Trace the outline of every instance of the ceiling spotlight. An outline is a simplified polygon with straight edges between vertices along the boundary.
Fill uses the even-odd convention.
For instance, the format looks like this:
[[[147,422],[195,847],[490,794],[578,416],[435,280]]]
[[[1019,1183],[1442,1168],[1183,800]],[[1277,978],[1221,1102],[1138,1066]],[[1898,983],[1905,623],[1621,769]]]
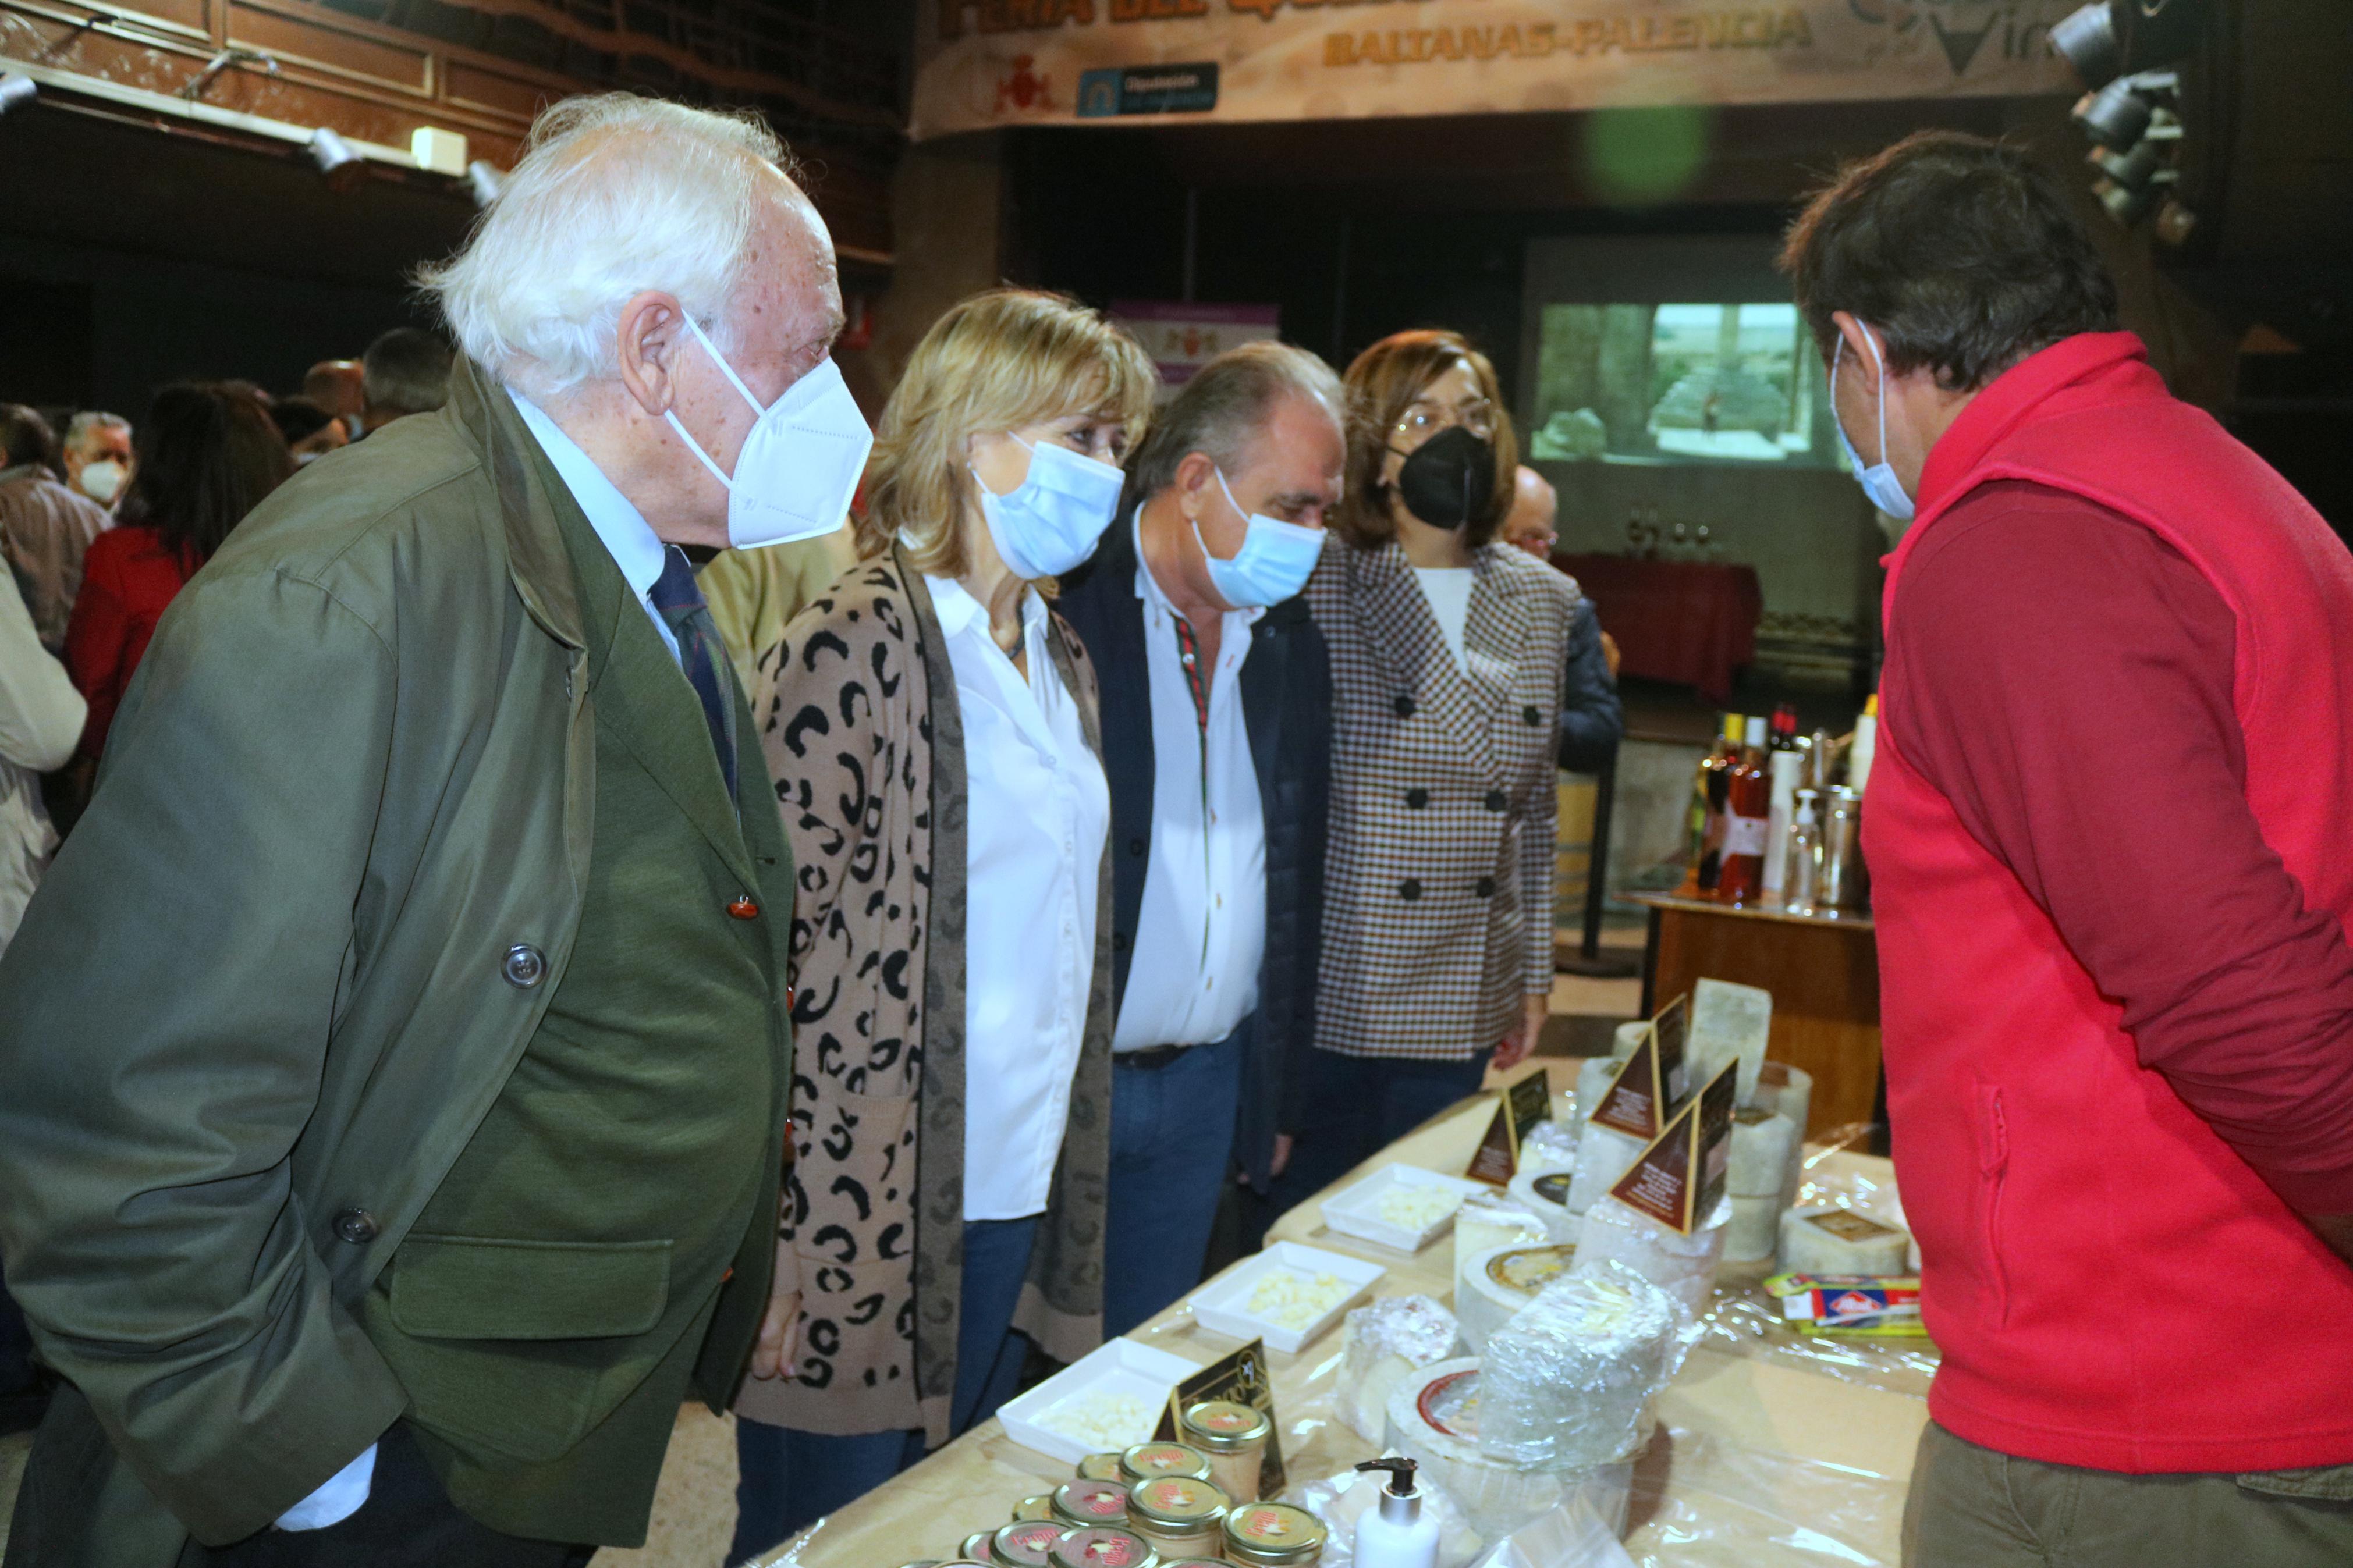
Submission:
[[[330,189],[340,194],[352,189],[365,174],[364,157],[334,131],[321,126],[313,131],[307,143],[308,156]]]
[[[2079,100],[2071,113],[2080,129],[2096,144],[2121,153],[2130,151],[2148,130],[2154,114],[2154,105],[2136,89],[2132,78],[2117,78]]]
[[[2121,71],[2123,52],[2111,0],[2093,0],[2052,26],[2049,37],[2052,48],[2065,59],[2087,91],[2095,91],[2112,80]]]
[[[477,159],[469,164],[466,173],[467,181],[478,207],[487,207],[502,193],[506,174],[486,161]]]
[[[38,95],[38,88],[33,79],[19,72],[0,73],[0,113],[5,113],[32,101]]]

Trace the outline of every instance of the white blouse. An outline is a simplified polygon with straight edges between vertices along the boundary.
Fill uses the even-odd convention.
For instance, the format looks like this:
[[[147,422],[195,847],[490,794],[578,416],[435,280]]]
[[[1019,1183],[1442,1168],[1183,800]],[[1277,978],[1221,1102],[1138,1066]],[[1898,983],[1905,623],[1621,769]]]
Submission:
[[[1102,764],[1086,744],[1077,702],[1062,683],[1050,649],[1048,611],[1033,589],[1022,600],[1028,680],[990,636],[987,610],[955,581],[926,576],[957,685],[967,783],[965,957],[966,1015],[964,1217],[967,1220],[1018,1219],[1044,1211],[1063,1137],[1092,989],[1102,860],[1111,812]]]

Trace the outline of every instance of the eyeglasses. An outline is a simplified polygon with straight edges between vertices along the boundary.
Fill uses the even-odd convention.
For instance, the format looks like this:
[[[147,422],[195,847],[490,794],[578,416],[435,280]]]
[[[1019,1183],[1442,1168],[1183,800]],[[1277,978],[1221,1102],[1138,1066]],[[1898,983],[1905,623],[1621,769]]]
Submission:
[[[1482,440],[1493,437],[1496,427],[1496,410],[1493,401],[1482,398],[1451,409],[1421,399],[1410,404],[1392,427],[1395,434],[1419,442],[1457,424]]]

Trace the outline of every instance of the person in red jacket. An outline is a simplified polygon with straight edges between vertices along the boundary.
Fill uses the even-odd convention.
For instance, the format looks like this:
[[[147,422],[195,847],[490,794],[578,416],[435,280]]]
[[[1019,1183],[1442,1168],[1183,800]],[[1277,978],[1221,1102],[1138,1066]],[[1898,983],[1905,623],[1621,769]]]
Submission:
[[[1862,809],[1880,954],[1887,1099],[1898,1181],[1923,1254],[1923,1312],[1943,1355],[1913,1474],[1904,1550],[1914,1565],[2316,1564],[2353,1560],[2353,879],[2343,840],[2353,785],[2353,557],[2307,503],[2206,415],[2174,399],[2118,319],[2115,286],[2052,184],[2014,148],[1940,132],[1915,136],[1842,173],[1799,217],[1783,256],[1800,310],[1826,355],[1841,438],[1871,500],[1910,527],[1888,563],[1878,752]]]
[[[244,516],[294,470],[288,447],[257,397],[219,384],[183,384],[161,389],[137,435],[137,461],[124,523],[98,536],[84,557],[83,584],[68,625],[65,655],[69,674],[90,705],[78,754],[94,763],[102,751],[108,728],[166,606]]]

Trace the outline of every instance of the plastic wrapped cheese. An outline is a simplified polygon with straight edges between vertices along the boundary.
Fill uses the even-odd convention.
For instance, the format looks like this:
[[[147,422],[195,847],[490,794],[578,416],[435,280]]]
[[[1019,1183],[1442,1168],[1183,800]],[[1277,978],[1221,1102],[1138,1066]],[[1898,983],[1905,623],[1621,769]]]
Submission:
[[[1614,1031],[1612,1055],[1614,1059],[1621,1061],[1630,1058],[1640,1047],[1651,1026],[1648,1020],[1634,1020],[1620,1024]]]
[[[1738,1062],[1738,1096],[1743,1102],[1754,1096],[1767,1047],[1772,1012],[1772,994],[1761,988],[1702,978],[1694,984],[1686,1053],[1694,1088],[1712,1080],[1727,1063]]]
[[[1831,1207],[1811,1207],[1787,1211],[1779,1221],[1779,1263],[1784,1271],[1831,1276],[1899,1276],[1905,1273],[1911,1244],[1909,1232],[1852,1210]]]
[[[1624,1065],[1623,1058],[1586,1058],[1578,1067],[1576,1091],[1578,1121],[1581,1126],[1588,1123]]]
[[[1588,1120],[1579,1143],[1577,1167],[1564,1203],[1571,1214],[1583,1215],[1597,1199],[1604,1198],[1649,1145],[1646,1141]]]
[[[1490,1458],[1521,1466],[1583,1469],[1631,1458],[1650,1438],[1651,1403],[1671,1374],[1680,1322],[1677,1306],[1667,1293],[1620,1265],[1553,1281],[1520,1313],[1491,1337],[1482,1356],[1479,1438],[1482,1452]]]
[[[1484,1193],[1467,1197],[1457,1214],[1452,1240],[1456,1300],[1461,1299],[1461,1279],[1468,1265],[1481,1254],[1498,1247],[1535,1245],[1553,1239],[1546,1220],[1508,1195]]]
[[[1659,1223],[1613,1197],[1602,1197],[1584,1215],[1574,1272],[1591,1276],[1615,1261],[1669,1293],[1694,1320],[1706,1310],[1711,1300],[1715,1269],[1723,1256],[1730,1215],[1729,1203],[1720,1203],[1705,1223],[1688,1235]]]
[[[1489,1336],[1530,1302],[1544,1285],[1569,1271],[1577,1248],[1570,1244],[1550,1243],[1500,1247],[1472,1256],[1458,1274],[1455,1310],[1464,1342],[1474,1352],[1482,1349]]]
[[[1730,1196],[1730,1216],[1725,1230],[1724,1261],[1731,1263],[1754,1263],[1772,1258],[1776,1250],[1783,1204],[1778,1194],[1766,1196]]]
[[[1573,1171],[1581,1130],[1575,1124],[1546,1120],[1530,1128],[1521,1140],[1516,1164],[1518,1172],[1541,1173],[1548,1171]]]
[[[1467,1359],[1446,1362],[1417,1372],[1399,1384],[1390,1396],[1385,1436],[1388,1450],[1416,1460],[1420,1475],[1456,1504],[1473,1529],[1487,1542],[1496,1542],[1559,1504],[1565,1488],[1561,1473],[1503,1463],[1483,1456],[1478,1444],[1480,1362]]]
[[[1797,1129],[1788,1117],[1759,1106],[1742,1106],[1734,1112],[1726,1191],[1735,1197],[1780,1197],[1788,1177],[1791,1149],[1797,1138]]]
[[[1789,1120],[1798,1133],[1790,1150],[1788,1174],[1781,1191],[1785,1207],[1795,1203],[1803,1171],[1804,1142],[1809,1122],[1813,1079],[1805,1070],[1785,1063],[1769,1061],[1763,1064],[1755,1093],[1747,1102],[1771,1109]]]
[[[1351,1311],[1345,1321],[1340,1384],[1340,1413],[1347,1425],[1368,1441],[1380,1442],[1386,1430],[1388,1399],[1398,1384],[1417,1369],[1448,1359],[1459,1346],[1459,1331],[1454,1315],[1434,1299],[1421,1294],[1385,1298]]]
[[[1507,1189],[1512,1199],[1544,1222],[1549,1240],[1575,1241],[1577,1218],[1567,1205],[1574,1177],[1569,1170],[1524,1171],[1514,1177]]]

